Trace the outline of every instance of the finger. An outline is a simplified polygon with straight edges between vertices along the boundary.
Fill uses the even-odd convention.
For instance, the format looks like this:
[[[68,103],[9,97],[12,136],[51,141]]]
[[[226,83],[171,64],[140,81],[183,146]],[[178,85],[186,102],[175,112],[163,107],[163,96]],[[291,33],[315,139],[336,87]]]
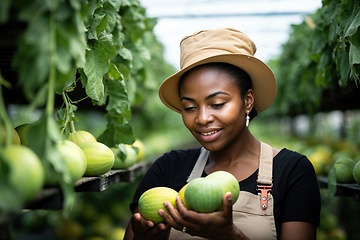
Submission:
[[[183,212],[187,211],[187,209],[183,203],[180,197],[178,195],[176,198],[176,206],[178,210],[180,213]]]
[[[136,213],[133,215],[135,220],[139,222],[141,221],[142,217],[140,213]]]
[[[144,219],[140,213],[135,213],[133,214],[132,223],[134,227],[142,232],[144,232],[148,230],[150,228],[154,227],[154,223],[151,221],[147,221],[149,220]]]
[[[177,210],[176,208],[178,215],[179,213],[179,219],[180,217],[183,222],[193,223],[194,221],[196,222],[195,218],[194,220],[194,216],[195,212],[192,211],[187,209],[181,200],[179,196],[177,196],[176,199],[176,204]],[[196,214],[198,214],[197,212]]]
[[[172,226],[172,227],[179,228],[180,228],[181,222],[181,217],[177,210],[173,207],[173,205],[166,201],[165,203],[164,201],[164,206],[165,206],[168,212],[164,211],[166,210],[159,209],[158,213],[164,218],[165,222]]]
[[[183,231],[183,228],[186,227],[187,231],[187,232],[191,232],[191,229],[196,229],[199,224],[199,222],[202,222],[202,217],[204,217],[204,214],[198,213],[187,209],[181,200],[179,196],[177,196],[176,201],[176,211],[179,215],[179,219],[181,219],[182,220],[177,220],[177,222],[180,226],[180,229],[177,230]],[[175,221],[177,219],[176,217]]]
[[[167,229],[168,228],[172,227],[170,226],[165,223],[160,223],[157,225],[157,229],[158,227],[160,231],[161,229],[162,231]]]
[[[228,192],[224,195],[223,200],[223,211],[225,215],[232,218],[232,205],[233,207],[231,192]]]
[[[133,213],[132,223],[133,223],[132,227],[134,234],[141,238],[142,239],[162,239],[164,238],[159,236],[161,236],[165,234],[165,236],[170,229],[170,226],[167,226],[166,223],[160,223],[155,225],[153,222],[148,220],[144,219],[140,213],[135,213],[134,215]]]
[[[141,220],[142,220],[141,214],[137,213],[133,214],[132,221],[132,225],[134,229],[134,227],[138,228],[141,224]]]
[[[149,236],[155,236],[161,234],[169,228],[165,223],[160,223],[156,225],[154,225],[154,227],[148,229],[146,233]]]
[[[189,233],[193,232],[192,229],[195,229],[196,225],[193,224],[183,219],[181,215],[178,211],[177,209],[179,207],[183,209],[185,211],[187,211],[185,207],[182,204],[180,199],[181,198],[177,199],[177,208],[175,208],[168,202],[165,202],[164,204],[168,210],[169,214],[167,213],[163,210],[159,209],[159,214],[164,218],[168,225],[175,229],[180,231]]]

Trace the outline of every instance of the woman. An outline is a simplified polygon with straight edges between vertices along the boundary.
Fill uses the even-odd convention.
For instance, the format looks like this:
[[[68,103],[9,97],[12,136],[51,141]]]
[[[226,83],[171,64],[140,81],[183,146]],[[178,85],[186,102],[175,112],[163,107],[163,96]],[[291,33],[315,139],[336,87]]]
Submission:
[[[159,89],[160,98],[167,107],[180,113],[185,125],[202,146],[202,148],[170,151],[155,161],[140,183],[135,193],[133,201],[130,206],[133,213],[125,235],[125,239],[243,239],[281,239],[302,240],[316,239],[316,229],[319,224],[320,208],[320,194],[315,172],[310,162],[305,156],[287,149],[277,149],[256,139],[249,130],[248,126],[251,119],[271,105],[276,95],[276,80],[270,68],[264,63],[253,56],[256,50],[254,43],[243,33],[234,29],[217,29],[201,31],[185,38],[181,42],[181,70],[163,82]],[[239,199],[233,204],[231,200],[231,193],[225,193],[223,200],[223,210],[207,214],[194,212],[186,209],[178,197],[175,208],[167,202],[164,203],[170,214],[160,209],[158,213],[165,219],[165,223],[155,225],[150,221],[146,221],[138,212],[137,202],[141,194],[152,187],[165,186],[178,191],[188,182],[197,177],[203,177],[217,170],[226,170],[236,177],[240,185]]]

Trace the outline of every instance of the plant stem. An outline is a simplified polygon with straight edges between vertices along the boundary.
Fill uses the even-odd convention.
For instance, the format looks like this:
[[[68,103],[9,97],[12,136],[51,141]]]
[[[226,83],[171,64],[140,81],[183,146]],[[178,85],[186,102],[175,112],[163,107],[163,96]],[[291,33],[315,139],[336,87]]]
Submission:
[[[12,134],[13,134],[12,130],[12,126],[10,118],[8,117],[4,101],[2,91],[2,81],[0,81],[0,122],[4,122],[5,132],[5,146],[8,147],[12,145]],[[0,139],[0,144],[2,144],[2,139]],[[2,78],[0,75],[0,80],[2,80]],[[2,130],[1,128],[0,130]]]
[[[76,132],[76,131],[73,119],[74,117],[74,113],[72,113],[70,118],[68,116],[70,113],[69,99],[68,98],[64,90],[62,93],[63,103],[64,101],[66,112],[65,110],[65,115],[64,119],[66,119],[66,121],[64,125],[66,126],[68,124],[67,119],[70,119],[69,124],[70,126],[70,133],[72,133]]]
[[[70,133],[75,133],[76,131],[75,127],[74,122],[72,119],[70,122]]]
[[[48,87],[48,92],[46,108],[46,112],[48,116],[52,116],[54,112],[55,93],[54,88],[55,90],[56,73],[56,69],[55,69],[57,57],[56,52],[56,42],[55,29],[56,29],[54,17],[54,13],[51,13],[49,20],[50,20],[50,63]]]

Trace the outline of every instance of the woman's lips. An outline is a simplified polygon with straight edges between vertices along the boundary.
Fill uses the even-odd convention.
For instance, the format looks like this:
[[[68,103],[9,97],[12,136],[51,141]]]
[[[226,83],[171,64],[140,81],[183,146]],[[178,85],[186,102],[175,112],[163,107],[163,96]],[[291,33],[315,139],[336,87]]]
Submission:
[[[201,140],[202,141],[206,142],[210,142],[216,140],[219,136],[221,132],[221,129],[217,130],[213,130],[204,132],[199,132],[199,136]]]

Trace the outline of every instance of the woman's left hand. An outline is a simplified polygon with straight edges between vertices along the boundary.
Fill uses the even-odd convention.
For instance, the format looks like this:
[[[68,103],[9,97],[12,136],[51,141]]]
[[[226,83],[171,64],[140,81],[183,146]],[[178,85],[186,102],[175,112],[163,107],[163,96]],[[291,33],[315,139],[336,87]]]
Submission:
[[[233,223],[232,210],[232,206],[231,193],[229,192],[224,195],[223,200],[223,206],[222,210],[210,213],[198,213],[194,211],[186,209],[178,195],[176,201],[176,208],[173,207],[169,202],[165,202],[164,205],[168,209],[169,213],[168,215],[164,210],[159,210],[159,214],[163,217],[168,224],[174,228],[180,231],[185,231],[189,234],[195,236],[199,236],[208,239],[218,239],[216,240],[225,239],[227,240],[232,239],[239,239],[238,236],[243,234],[236,227]]]

